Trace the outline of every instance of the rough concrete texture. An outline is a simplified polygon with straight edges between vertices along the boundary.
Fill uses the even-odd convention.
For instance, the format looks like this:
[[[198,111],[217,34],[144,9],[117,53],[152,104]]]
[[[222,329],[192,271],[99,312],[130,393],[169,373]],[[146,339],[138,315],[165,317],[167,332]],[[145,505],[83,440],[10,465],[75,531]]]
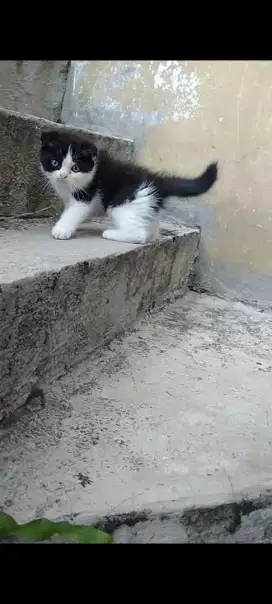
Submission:
[[[272,315],[244,305],[190,292],[182,298],[155,315],[145,317],[137,324],[133,333],[113,342],[101,352],[94,355],[48,389],[45,406],[32,402],[17,423],[3,428],[1,447],[2,473],[1,495],[2,507],[21,521],[38,516],[53,518],[76,516],[77,523],[99,517],[114,518],[113,530],[124,524],[149,521],[151,515],[174,514],[173,523],[180,511],[196,506],[213,506],[235,500],[252,490],[257,496],[259,491],[272,488],[271,371]],[[152,510],[148,514],[141,517],[141,510]]]
[[[25,403],[33,387],[43,387],[44,383],[59,377],[96,348],[103,345],[132,324],[142,311],[184,293],[187,289],[188,277],[197,254],[200,233],[192,229],[184,229],[168,235],[149,245],[140,246],[102,240],[100,231],[89,229],[87,224],[73,239],[64,242],[51,239],[50,233],[51,224],[46,223],[21,230],[11,229],[0,231],[0,281],[1,287],[0,304],[1,344],[0,369],[1,383],[0,388],[1,408],[11,412]]]
[[[194,508],[183,511],[168,513],[163,512],[155,514],[147,510],[138,513],[118,516],[102,520],[98,524],[112,534],[116,544],[133,544],[142,543],[146,544],[161,543],[272,543],[272,491],[266,491],[261,496],[251,499],[247,497],[237,501],[204,508]]]
[[[45,190],[45,181],[41,174],[39,167],[40,140],[41,132],[44,128],[51,128],[57,130],[67,130],[66,126],[34,117],[0,109],[0,215],[4,216],[17,215],[21,213],[37,211],[46,208],[46,214],[51,215],[58,204],[52,192],[47,187]],[[115,156],[130,160],[133,156],[133,145],[132,141],[119,138],[106,136],[93,132],[72,128],[67,128],[77,133],[83,134],[102,148],[106,148]]]
[[[33,115],[51,120],[56,121],[60,118],[70,61],[54,61],[50,60],[42,61],[33,61],[35,60],[26,61],[22,60],[18,61],[4,60],[0,62],[0,106],[7,109]]]

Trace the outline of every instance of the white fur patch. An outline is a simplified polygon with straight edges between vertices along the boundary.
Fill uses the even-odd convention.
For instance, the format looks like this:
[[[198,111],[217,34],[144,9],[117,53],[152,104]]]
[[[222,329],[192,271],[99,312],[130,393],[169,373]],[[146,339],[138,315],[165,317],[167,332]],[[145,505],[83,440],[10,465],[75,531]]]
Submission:
[[[103,232],[102,236],[107,239],[138,244],[142,244],[147,242],[154,238],[158,226],[157,215],[154,209],[154,204],[156,204],[156,190],[152,183],[148,184],[144,183],[135,194],[135,199],[132,201],[128,201],[119,206],[110,209],[110,214],[117,228],[115,229],[108,229]]]
[[[58,221],[52,230],[52,236],[56,239],[69,239],[78,227],[81,224],[89,217],[90,211],[90,205],[83,202],[74,201],[70,206],[66,208]]]

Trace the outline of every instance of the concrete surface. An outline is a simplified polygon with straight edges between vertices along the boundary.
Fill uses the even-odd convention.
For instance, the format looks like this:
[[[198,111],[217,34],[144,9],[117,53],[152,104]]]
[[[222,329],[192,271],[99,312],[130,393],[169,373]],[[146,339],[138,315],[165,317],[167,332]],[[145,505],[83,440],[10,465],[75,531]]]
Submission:
[[[272,92],[272,61],[72,61],[63,106],[62,117],[65,122],[78,126],[91,127],[134,139],[139,160],[152,167],[192,175],[202,171],[206,163],[219,160],[219,181],[215,187],[196,202],[191,200],[183,206],[179,204],[173,208],[174,214],[188,224],[199,224],[202,228],[202,240],[197,275],[199,287],[211,292],[271,308],[272,292],[272,217],[271,198],[272,174],[271,170],[272,136],[271,98]]]
[[[69,69],[70,61],[51,61],[53,60],[39,61],[34,60],[26,61],[22,60],[18,61],[4,60],[0,62],[0,106],[7,109],[33,115],[55,121],[60,120],[63,98],[66,87],[66,82]]]
[[[33,400],[17,423],[3,426],[1,445],[1,500],[3,509],[12,514],[20,521],[43,515],[50,518],[73,517],[79,522],[96,517],[114,518],[114,530],[134,519],[134,523],[150,521],[150,515],[176,514],[193,506],[213,506],[239,499],[242,494],[272,489],[271,364],[272,315],[244,305],[190,292],[159,313],[141,319],[131,334],[114,341],[101,352],[94,355],[48,389],[44,408]],[[149,510],[148,515],[141,516],[141,510]]]
[[[45,186],[45,182],[40,172],[39,165],[40,141],[41,132],[44,127],[48,128],[64,130],[68,127],[42,119],[5,110],[0,108],[0,217],[4,216],[17,215],[25,212],[36,211],[46,207],[46,214],[50,215],[60,206],[52,192]],[[120,138],[104,136],[95,132],[85,131],[81,129],[72,129],[76,132],[83,134],[102,148],[106,148],[115,156],[130,160],[133,156],[134,149],[132,141],[124,140]]]
[[[146,510],[136,513],[127,514],[105,518],[98,523],[102,528],[112,534],[116,544],[139,543],[149,544],[156,543],[247,543],[272,543],[272,491],[267,490],[257,497],[248,494],[241,498],[219,505],[194,508],[172,512],[161,512],[156,514]]]
[[[105,344],[132,324],[140,313],[183,294],[187,290],[188,277],[197,254],[200,235],[197,230],[184,229],[162,237],[151,245],[140,246],[102,240],[101,233],[102,226],[97,224],[94,233],[88,224],[71,240],[63,242],[52,239],[50,233],[52,225],[46,223],[38,225],[27,225],[22,230],[10,229],[0,231],[0,285],[0,316],[1,332],[0,355],[0,408],[9,413],[24,404],[34,387],[43,388],[45,384],[62,375],[96,348]]]

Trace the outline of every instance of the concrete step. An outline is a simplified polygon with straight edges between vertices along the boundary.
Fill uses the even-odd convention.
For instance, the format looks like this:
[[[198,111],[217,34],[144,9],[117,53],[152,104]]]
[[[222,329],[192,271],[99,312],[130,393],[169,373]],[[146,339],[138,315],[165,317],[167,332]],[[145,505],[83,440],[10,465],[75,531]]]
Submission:
[[[161,236],[159,240],[150,245],[140,246],[108,241],[101,238],[102,224],[86,225],[78,231],[76,237],[66,242],[51,239],[50,235],[51,223],[45,222],[31,224],[20,221],[9,228],[0,230],[0,282],[1,286],[0,301],[1,346],[0,353],[0,388],[1,410],[10,413],[26,403],[34,388],[44,389],[48,383],[68,372],[77,363],[132,325],[141,313],[184,294],[188,286],[188,278],[195,259],[198,253],[199,233],[196,229],[183,228]]]
[[[34,402],[17,423],[3,428],[0,455],[2,462],[1,502],[3,508],[22,522],[39,515],[54,518],[68,517],[80,522],[104,517],[104,526],[113,530],[125,526],[117,535],[117,540],[141,541],[154,538],[188,540],[188,525],[200,530],[214,522],[216,526],[209,530],[226,535],[238,528],[240,516],[265,506],[265,499],[254,504],[235,505],[199,515],[192,509],[185,524],[184,509],[239,501],[272,487],[272,420],[270,400],[272,367],[271,363],[272,315],[240,304],[189,292],[185,296],[154,315],[144,317],[136,324],[133,333],[112,342],[51,386],[44,407]],[[129,269],[134,250],[126,253]],[[191,539],[207,539],[207,530],[205,537],[191,533]],[[182,515],[182,526],[177,534],[177,524]],[[144,256],[152,250],[136,250]],[[125,256],[119,255],[116,259],[121,265]]]
[[[50,190],[44,189],[44,181],[39,168],[40,138],[42,130],[46,128],[68,131],[80,134],[93,141],[98,147],[106,149],[116,157],[130,161],[134,155],[134,145],[132,140],[111,136],[107,136],[97,132],[65,126],[45,119],[6,110],[0,107],[0,217],[17,215],[27,212],[36,212],[46,209],[46,215],[52,215],[59,203]]]

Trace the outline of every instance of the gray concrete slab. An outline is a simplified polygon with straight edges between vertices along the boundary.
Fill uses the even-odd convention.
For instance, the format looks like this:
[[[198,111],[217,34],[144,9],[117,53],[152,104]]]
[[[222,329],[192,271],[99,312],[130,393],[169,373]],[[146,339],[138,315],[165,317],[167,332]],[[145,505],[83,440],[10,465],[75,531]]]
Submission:
[[[64,242],[52,238],[50,234],[53,224],[50,220],[34,224],[21,222],[20,229],[0,230],[0,283],[10,283],[16,280],[33,276],[44,271],[60,271],[63,267],[87,260],[105,257],[112,254],[124,253],[140,246],[102,239],[101,235],[103,228],[102,224],[96,223],[83,225],[76,233],[73,238]]]
[[[246,543],[272,543],[272,491],[267,490],[257,496],[247,493],[242,497],[214,506],[198,507],[172,512],[153,513],[147,510],[136,513],[118,515],[104,518],[98,523],[103,529],[113,535],[114,543],[120,544],[155,543]]]
[[[1,331],[0,354],[0,408],[9,413],[23,405],[34,388],[43,388],[45,384],[64,374],[94,350],[108,342],[131,325],[140,314],[152,307],[162,305],[165,301],[183,295],[188,286],[188,278],[198,252],[199,232],[192,229],[182,229],[161,237],[151,245],[139,246],[107,241],[101,238],[101,226],[97,225],[94,231],[87,225],[68,241],[57,241],[52,239],[49,224],[28,224],[22,229],[0,230],[0,317]]]
[[[10,110],[17,111],[56,121],[60,118],[70,61],[36,60],[25,61],[25,60],[14,61],[8,60],[2,60],[0,63],[0,106]]]
[[[146,508],[154,512],[176,511],[196,505],[212,505],[235,499],[248,490],[272,489],[272,426],[271,421],[272,315],[244,305],[190,292],[164,310],[141,320],[130,335],[116,340],[49,388],[44,409],[34,400],[17,423],[3,428],[1,446],[2,473],[1,498],[3,508],[21,520],[43,515],[52,518],[77,515],[78,521],[95,516],[116,515]]]

